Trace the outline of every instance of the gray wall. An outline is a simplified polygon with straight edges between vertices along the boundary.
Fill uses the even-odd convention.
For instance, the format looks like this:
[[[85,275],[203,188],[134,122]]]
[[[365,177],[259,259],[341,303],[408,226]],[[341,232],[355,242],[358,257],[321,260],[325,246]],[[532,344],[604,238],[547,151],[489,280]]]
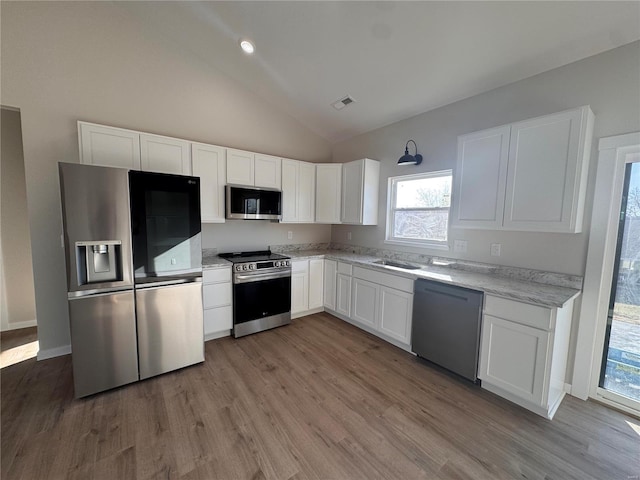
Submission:
[[[144,30],[112,2],[2,2],[1,29],[1,103],[21,108],[27,189],[41,352],[62,353],[70,340],[69,333],[64,258],[60,243],[61,223],[57,161],[78,161],[77,119],[310,161],[329,161],[332,154],[329,143],[248,91],[218,70],[196,58],[179,53],[169,43],[145,36]],[[258,239],[260,229],[246,233]],[[205,241],[216,236],[207,234],[205,230]],[[210,53],[215,56],[215,45]]]
[[[367,157],[382,161],[378,227],[335,226],[332,230],[332,241],[373,247],[420,252],[436,255],[579,275],[584,275],[597,157],[597,141],[599,137],[640,130],[640,42],[636,42],[461,101],[367,133],[335,145],[333,151],[333,161],[342,162]],[[468,243],[468,252],[464,254],[434,250],[429,251],[384,244],[388,176],[455,168],[457,135],[552,113],[587,104],[591,105],[596,117],[583,234],[552,234],[451,229],[451,239],[465,239]],[[398,167],[396,163],[408,139],[414,139],[425,158],[419,167]],[[501,257],[490,257],[490,243],[502,243]],[[353,232],[351,243],[346,239],[349,231]]]
[[[0,221],[2,264],[5,286],[2,312],[3,316],[1,324],[3,329],[21,328],[35,324],[36,316],[34,287],[31,256],[31,250],[26,191],[20,112],[2,108],[0,122],[1,128],[0,147]]]

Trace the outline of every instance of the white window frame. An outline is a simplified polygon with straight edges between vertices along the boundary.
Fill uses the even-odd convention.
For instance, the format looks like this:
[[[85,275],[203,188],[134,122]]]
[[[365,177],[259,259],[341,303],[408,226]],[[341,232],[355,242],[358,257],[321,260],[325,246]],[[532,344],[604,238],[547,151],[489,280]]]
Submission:
[[[432,249],[449,250],[451,210],[451,200],[448,209],[447,232],[447,240],[443,241],[415,239],[400,239],[392,236],[393,224],[394,208],[396,196],[396,185],[398,181],[405,181],[417,179],[421,179],[450,176],[453,189],[453,173],[452,169],[397,176],[388,178],[387,201],[386,230],[384,243],[428,248]],[[418,210],[442,210],[445,208],[426,208]]]

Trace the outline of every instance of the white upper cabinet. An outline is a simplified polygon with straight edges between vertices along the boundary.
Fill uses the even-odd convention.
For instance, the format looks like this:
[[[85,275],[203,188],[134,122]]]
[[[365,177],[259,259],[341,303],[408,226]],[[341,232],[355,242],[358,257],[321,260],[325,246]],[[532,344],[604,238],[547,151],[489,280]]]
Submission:
[[[458,137],[458,152],[455,179],[454,211],[451,226],[458,227],[481,228],[498,228],[502,226],[509,145],[510,126],[504,126]]]
[[[276,189],[281,190],[281,159],[278,157],[234,149],[227,149],[227,183],[231,184]]]
[[[141,165],[140,158],[140,137],[139,132],[78,121],[78,127],[80,162],[84,164],[125,168],[139,170]]]
[[[227,149],[227,183],[230,184],[254,186],[254,153],[251,152],[233,149]]]
[[[281,158],[267,155],[260,154],[256,153],[254,159],[254,186],[259,187],[281,190]]]
[[[366,158],[343,164],[342,175],[342,190],[341,223],[365,225],[377,225],[378,219],[378,202],[380,162]]]
[[[202,223],[225,223],[225,215],[224,190],[226,182],[226,149],[218,146],[196,143],[192,143],[191,149],[192,159],[192,175],[200,178],[201,212],[201,219]]]
[[[342,164],[316,164],[316,190],[315,213],[315,223],[339,224],[341,220],[342,172]]]
[[[286,223],[313,223],[315,211],[315,165],[311,163],[288,159],[282,159],[282,217],[281,222]]]
[[[576,233],[581,231],[594,119],[594,115],[588,106],[578,108],[505,126],[458,137],[458,154],[456,176],[454,185],[452,227]]]
[[[182,175],[191,175],[190,142],[174,138],[147,134],[140,134],[140,148],[141,170],[162,173]]]
[[[520,230],[554,232],[581,232],[583,212],[594,117],[588,106],[513,124],[511,128],[504,217],[504,228],[511,230]]]

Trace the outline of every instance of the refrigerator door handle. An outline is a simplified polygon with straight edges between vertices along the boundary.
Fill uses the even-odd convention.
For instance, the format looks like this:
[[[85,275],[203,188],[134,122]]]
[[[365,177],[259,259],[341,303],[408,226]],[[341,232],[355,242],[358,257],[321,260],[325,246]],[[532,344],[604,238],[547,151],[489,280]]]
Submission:
[[[202,283],[202,277],[200,276],[198,277],[194,277],[182,279],[175,279],[153,282],[136,284],[135,287],[136,290],[160,288],[191,283]]]
[[[108,295],[119,292],[129,291],[133,291],[133,285],[127,285],[125,286],[112,288],[102,289],[81,290],[79,291],[68,292],[68,300],[73,300],[90,296],[101,296]]]

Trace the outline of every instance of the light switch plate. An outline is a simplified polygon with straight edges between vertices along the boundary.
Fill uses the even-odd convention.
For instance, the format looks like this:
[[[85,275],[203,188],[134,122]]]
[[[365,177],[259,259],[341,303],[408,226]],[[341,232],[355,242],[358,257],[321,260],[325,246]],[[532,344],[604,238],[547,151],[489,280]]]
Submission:
[[[348,232],[347,235],[347,240],[352,240],[352,232]]]
[[[467,241],[465,240],[454,240],[454,252],[461,253],[466,253],[467,251]]]
[[[491,243],[491,256],[500,256],[501,254],[501,244],[497,243],[493,243],[492,245]]]
[[[288,231],[287,236],[289,240],[292,240],[293,238],[293,233],[292,231]]]

